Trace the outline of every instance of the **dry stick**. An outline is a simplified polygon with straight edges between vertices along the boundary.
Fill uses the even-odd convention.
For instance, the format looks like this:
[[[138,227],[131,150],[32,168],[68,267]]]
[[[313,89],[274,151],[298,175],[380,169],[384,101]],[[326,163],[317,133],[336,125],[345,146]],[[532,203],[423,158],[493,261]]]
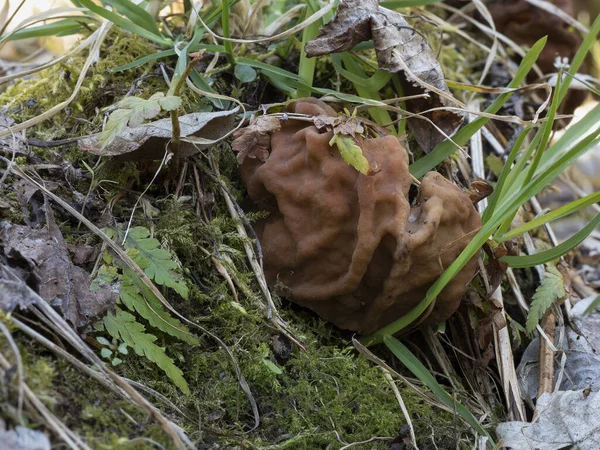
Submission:
[[[550,393],[553,391],[554,373],[554,353],[544,341],[540,339],[539,370],[538,392],[537,399],[544,393]],[[554,341],[555,325],[556,319],[552,311],[548,309],[542,321],[542,327],[550,339]]]
[[[509,417],[513,420],[523,421],[527,418],[523,401],[521,397],[519,383],[517,378],[513,352],[507,325],[502,295],[501,287],[499,286],[492,294],[492,300],[501,310],[497,313],[500,318],[499,325],[496,321],[492,321],[492,325],[494,337],[494,345],[496,349],[496,359],[502,384],[505,399],[509,413]],[[477,131],[478,138],[472,138],[471,143],[476,145],[471,145],[471,149],[473,169],[473,174],[481,178],[485,179],[483,152],[481,142],[481,133]],[[487,198],[478,205],[481,213],[487,205]],[[472,107],[479,107],[473,104]]]
[[[135,403],[129,394],[110,381],[110,378],[104,374],[98,371],[92,369],[60,347],[55,344],[13,316],[10,320],[23,332],[51,351],[57,356],[65,359],[74,366],[81,371],[97,381],[105,387],[126,400]],[[128,383],[158,398],[182,416],[189,419],[189,417],[167,398],[156,391],[140,383],[124,378]],[[0,321],[0,326],[3,324]]]
[[[175,310],[145,273],[117,243],[111,239],[101,230],[63,200],[47,189],[41,184],[26,174],[20,168],[16,167],[12,170],[17,175],[35,185],[67,211],[87,226],[91,231],[102,239],[117,255],[142,281],[148,288],[166,308],[184,322],[200,330],[216,341],[219,345],[228,355],[232,361],[240,386],[245,393],[251,405],[255,420],[255,424],[254,428],[258,427],[260,419],[256,402],[233,354],[224,342],[216,335],[199,325],[191,321]],[[135,395],[141,399],[143,406],[150,408],[153,415],[158,414],[157,410],[134,389]],[[132,388],[119,378],[119,382],[125,384],[130,391]],[[183,448],[178,436],[176,436],[179,443],[178,448]],[[159,423],[164,423],[162,416],[160,417]]]
[[[78,450],[82,449],[87,450],[92,450],[81,440],[82,439],[70,430],[55,416],[48,409],[39,399],[31,389],[23,382],[23,390],[26,398],[31,404],[46,421],[46,425],[54,431],[65,443],[69,447],[74,450]],[[0,368],[6,373],[11,367],[9,362],[0,352]]]
[[[21,425],[24,425],[22,418],[23,402],[23,398],[24,394],[23,390],[24,382],[24,372],[21,355],[19,349],[14,340],[9,330],[4,323],[0,320],[0,330],[4,335],[8,342],[15,356],[16,363],[17,367],[18,383],[18,397],[17,416]]]
[[[395,395],[409,428],[412,443],[415,449],[418,450],[418,446],[416,440],[414,429],[409,413],[406,407],[400,392],[391,375],[389,371],[383,367],[380,367],[383,372],[386,379],[390,385]]]
[[[11,317],[12,323],[21,331],[52,352],[57,356],[63,358],[78,369],[97,381],[105,387],[126,400],[133,401],[131,397],[128,394],[113,383],[111,383],[109,378],[101,372],[92,369],[69,353],[22,322],[14,317]]]
[[[280,317],[272,299],[266,280],[264,273],[258,261],[242,220],[232,200],[225,184],[222,180],[218,179],[217,181],[231,216],[235,223],[238,234],[244,238],[244,246],[247,257],[254,272],[264,297],[267,302],[266,309],[267,313],[267,317],[275,326],[279,330],[284,334],[302,350],[306,350],[302,342],[297,338],[293,334],[287,327],[287,325]]]

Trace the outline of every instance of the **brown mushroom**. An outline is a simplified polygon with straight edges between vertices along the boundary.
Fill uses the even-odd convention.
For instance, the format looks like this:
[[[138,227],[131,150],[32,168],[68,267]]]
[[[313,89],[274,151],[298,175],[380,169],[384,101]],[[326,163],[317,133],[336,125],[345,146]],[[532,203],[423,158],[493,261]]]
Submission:
[[[430,172],[423,178],[415,205],[411,207],[408,197],[411,180],[407,153],[394,136],[370,139],[356,138],[373,171],[365,176],[344,162],[337,148],[328,144],[334,132],[318,129],[313,123],[291,119],[281,121],[271,135],[269,155],[265,158],[245,158],[240,165],[242,179],[256,208],[269,211],[269,217],[256,223],[255,228],[263,250],[265,275],[271,287],[287,298],[314,311],[340,328],[369,333],[404,315],[422,300],[428,288],[464,248],[481,225],[481,221],[467,194],[436,172]],[[462,295],[478,268],[474,257],[438,297],[425,323],[440,323],[458,308]],[[313,99],[301,99],[290,104],[286,111],[314,116],[323,115],[335,116],[336,112],[323,102]]]

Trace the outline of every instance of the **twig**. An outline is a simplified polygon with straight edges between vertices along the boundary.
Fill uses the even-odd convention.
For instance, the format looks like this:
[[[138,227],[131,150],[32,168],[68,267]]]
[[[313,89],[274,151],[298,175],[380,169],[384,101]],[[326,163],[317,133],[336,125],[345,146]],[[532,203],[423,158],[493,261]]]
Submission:
[[[380,367],[383,372],[386,379],[390,385],[395,395],[403,414],[409,428],[412,443],[415,449],[418,450],[418,447],[415,434],[413,425],[411,420],[410,415],[406,407],[400,392],[391,375],[389,371],[383,367]]]
[[[539,363],[538,399],[544,393],[550,393],[553,391],[554,371],[554,353],[547,344],[545,340],[540,340]],[[556,319],[552,311],[553,310],[548,310],[545,315],[542,322],[542,327],[550,340],[554,340],[555,328],[555,323]]]

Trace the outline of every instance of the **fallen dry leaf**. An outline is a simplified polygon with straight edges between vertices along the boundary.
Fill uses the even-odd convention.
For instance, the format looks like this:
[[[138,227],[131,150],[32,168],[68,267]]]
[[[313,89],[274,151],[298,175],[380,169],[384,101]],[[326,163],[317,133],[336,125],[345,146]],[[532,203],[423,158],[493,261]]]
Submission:
[[[79,146],[81,150],[102,156],[117,156],[124,160],[153,160],[162,158],[167,144],[172,137],[172,125],[170,117],[131,128],[127,128],[116,136],[112,142],[102,148],[99,134],[79,141]],[[207,139],[219,139],[232,129],[234,120],[234,114],[238,108],[226,111],[212,112],[201,112],[184,115],[179,117],[180,129],[180,137],[192,136]],[[203,144],[193,145],[182,141],[180,149],[181,156],[194,154],[199,149],[204,148]]]
[[[46,226],[40,229],[35,229],[27,226],[15,225],[5,222],[0,223],[0,253],[10,267],[15,267],[23,280],[37,291],[40,296],[54,306],[58,307],[64,317],[78,328],[87,325],[91,319],[99,316],[114,306],[115,301],[119,294],[118,286],[106,284],[94,292],[89,289],[90,283],[89,274],[80,267],[73,265],[68,253],[67,244],[55,221],[51,208],[46,205]],[[29,302],[25,296],[23,302]]]
[[[532,423],[522,422],[510,422],[500,423],[496,428],[499,438],[504,440],[503,447],[514,450],[561,450],[565,449],[596,450],[600,447],[600,428],[598,424],[598,417],[600,413],[600,395],[595,392],[590,394],[588,390],[576,390],[572,391],[559,391],[551,393],[544,393],[540,398],[536,406],[538,417]]]
[[[452,101],[441,67],[426,38],[407,22],[402,14],[380,7],[377,0],[342,0],[333,19],[321,29],[319,36],[306,45],[307,56],[312,57],[351,50],[358,43],[372,39],[376,52],[379,68],[393,73],[401,72],[408,81],[404,83],[405,96],[415,93],[430,92],[430,97],[413,100],[406,103],[410,112],[419,113]],[[422,149],[427,152],[446,138],[444,134],[451,135],[461,123],[460,117],[448,111],[440,110],[425,114],[443,133],[426,120],[410,118],[408,123]]]
[[[346,115],[342,115],[335,117],[325,115],[313,116],[313,123],[319,130],[328,129],[332,130],[336,134],[350,135],[354,138],[357,134],[362,135],[365,131],[364,127],[359,118]]]
[[[237,158],[239,165],[247,158],[257,158],[264,163],[270,154],[270,132],[277,131],[281,128],[279,117],[265,115],[252,118],[248,126],[237,131],[234,134],[235,139],[232,144],[232,149],[238,152]]]
[[[16,275],[15,270],[11,270],[4,264],[0,261],[0,310],[7,314],[15,310],[17,306],[22,309],[26,309],[31,305],[37,302],[37,298],[33,295],[24,280],[23,280]]]

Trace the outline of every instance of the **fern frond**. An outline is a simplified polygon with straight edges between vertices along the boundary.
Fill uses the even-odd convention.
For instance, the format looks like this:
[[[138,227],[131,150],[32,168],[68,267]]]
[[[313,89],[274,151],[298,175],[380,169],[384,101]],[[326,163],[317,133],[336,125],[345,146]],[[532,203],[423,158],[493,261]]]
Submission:
[[[548,265],[544,276],[534,294],[527,319],[526,328],[529,333],[533,332],[546,311],[558,299],[562,298],[566,295],[563,277],[559,270],[553,265]]]
[[[183,298],[187,300],[189,293],[188,288],[182,276],[177,272],[179,266],[169,251],[160,248],[160,242],[156,239],[150,237],[150,231],[144,227],[139,226],[130,228],[125,244],[125,248],[137,250],[128,252],[133,259],[155,283],[172,288]]]
[[[124,269],[123,281],[121,285],[120,301],[131,311],[136,312],[152,326],[166,333],[192,345],[197,345],[198,341],[194,336],[190,334],[189,329],[178,320],[165,311],[162,304],[156,297],[141,281],[131,269]],[[143,291],[140,290],[140,283],[143,287]]]
[[[109,313],[105,316],[103,321],[106,331],[114,338],[119,339],[126,343],[129,347],[133,348],[137,355],[144,356],[158,365],[180,390],[186,395],[190,394],[189,386],[183,377],[182,371],[174,364],[173,360],[166,354],[164,349],[155,344],[156,336],[145,332],[145,328],[141,323],[137,322],[135,317],[131,314],[125,311],[117,310],[116,315]]]

